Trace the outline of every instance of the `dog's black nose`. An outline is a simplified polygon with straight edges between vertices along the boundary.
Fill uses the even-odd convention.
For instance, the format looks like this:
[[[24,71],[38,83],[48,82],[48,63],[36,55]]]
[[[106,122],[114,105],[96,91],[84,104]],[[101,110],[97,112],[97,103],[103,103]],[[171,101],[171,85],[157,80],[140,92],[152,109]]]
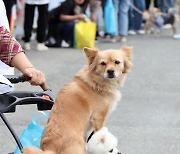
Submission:
[[[117,154],[121,154],[119,151]]]
[[[108,71],[107,69],[108,77],[109,78],[114,78],[115,75],[114,74],[115,71],[111,69],[109,69]]]

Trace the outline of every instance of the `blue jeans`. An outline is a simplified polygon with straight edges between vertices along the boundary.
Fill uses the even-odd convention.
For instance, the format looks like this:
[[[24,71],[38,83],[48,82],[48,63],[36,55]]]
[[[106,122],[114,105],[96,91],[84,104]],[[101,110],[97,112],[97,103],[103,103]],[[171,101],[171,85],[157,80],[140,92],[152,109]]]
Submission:
[[[113,1],[115,8],[117,19],[118,34],[116,35],[126,36],[128,31],[128,15],[129,5],[128,1],[130,0],[113,0]]]
[[[60,33],[61,39],[64,40],[69,43],[72,48],[74,44],[73,45],[74,41],[74,30],[75,22],[73,21],[69,21],[67,22],[60,22],[58,25],[58,29]]]
[[[174,1],[176,0],[158,0],[158,7],[162,12],[167,13],[169,8],[173,8],[174,6]]]
[[[131,7],[130,6],[129,13],[129,30],[141,30],[142,28],[142,19],[143,21],[142,17],[142,14],[141,14],[135,10]],[[131,3],[137,8],[141,11],[143,12],[145,9],[145,0],[131,0]]]

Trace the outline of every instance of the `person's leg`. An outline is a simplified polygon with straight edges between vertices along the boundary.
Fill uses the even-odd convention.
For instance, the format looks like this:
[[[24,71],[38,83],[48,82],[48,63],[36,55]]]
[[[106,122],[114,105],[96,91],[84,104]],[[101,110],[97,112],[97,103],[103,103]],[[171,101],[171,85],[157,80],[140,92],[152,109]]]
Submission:
[[[130,35],[134,35],[137,33],[133,30],[135,29],[134,24],[134,16],[133,12],[134,14],[133,9],[130,5],[130,7],[128,13],[129,22],[128,31],[129,29],[128,34]],[[130,0],[130,2],[133,6],[134,4],[134,0]]]
[[[167,11],[166,4],[166,0],[158,0],[158,8],[164,13],[168,12]]]
[[[164,9],[165,13],[167,13],[169,9],[169,8],[173,8],[174,6],[174,0],[168,0],[164,1]]]
[[[163,9],[162,10],[163,6],[163,1],[161,0],[157,0],[157,4],[158,8],[162,11]]]
[[[171,8],[175,7],[175,0],[168,0],[169,2],[169,7]]]
[[[24,36],[25,34],[24,38],[23,38],[25,42],[29,42],[30,40],[32,28],[34,15],[35,5],[33,5],[25,4],[25,10],[24,25]]]
[[[45,5],[37,5],[38,9],[38,13],[39,15],[38,20],[37,35],[37,40],[39,43],[43,43],[45,40],[46,32],[47,28],[48,16],[48,4],[43,4]]]
[[[124,37],[127,36],[128,30],[128,15],[129,5],[128,0],[119,0],[119,13],[118,20],[119,26],[118,24],[119,30],[119,35],[122,36],[123,36],[123,41],[122,39],[123,43],[125,41]]]
[[[157,9],[158,7],[158,0],[154,0],[154,5]]]
[[[11,24],[11,20],[12,12],[12,8],[15,3],[15,0],[2,0],[4,1],[5,9],[6,7],[6,12],[9,23],[10,26]]]
[[[58,24],[59,34],[60,36],[61,34],[61,39],[64,40],[72,47],[74,46],[74,28],[75,24],[74,21],[69,21],[71,22],[63,22]]]
[[[106,0],[101,0],[101,4],[103,12],[104,12],[104,8],[106,4]]]
[[[47,26],[48,18],[48,4],[45,4],[41,5],[37,5],[38,9],[38,14],[39,14],[38,18],[37,27],[37,42],[38,42],[37,46],[37,50],[40,51],[48,50],[48,46],[47,48],[44,43],[46,35]]]
[[[119,11],[119,0],[113,0],[113,4],[115,9],[116,18],[117,24],[117,34],[115,35],[118,35],[119,31],[119,23],[118,19]]]
[[[142,19],[143,21],[142,17],[143,18],[142,14],[136,11],[136,10],[132,11],[134,12],[134,22],[135,30],[141,30],[142,28]],[[145,8],[145,0],[135,0],[134,3],[135,7],[136,7],[142,12],[144,12]]]
[[[150,5],[151,0],[146,0],[146,10],[148,10]]]

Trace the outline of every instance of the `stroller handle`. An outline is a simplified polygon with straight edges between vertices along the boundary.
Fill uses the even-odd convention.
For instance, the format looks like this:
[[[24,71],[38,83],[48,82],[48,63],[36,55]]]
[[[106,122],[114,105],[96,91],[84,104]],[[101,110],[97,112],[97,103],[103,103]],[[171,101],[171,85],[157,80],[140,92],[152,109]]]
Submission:
[[[23,75],[19,76],[13,75],[4,75],[4,77],[6,77],[12,84],[16,84],[17,83],[29,81],[31,78]],[[46,83],[44,83],[41,85],[40,86],[44,91],[48,90],[48,87]]]
[[[28,81],[31,79],[28,77],[23,75],[19,76],[13,75],[4,75],[4,77],[8,79],[12,84],[14,84],[22,82]]]

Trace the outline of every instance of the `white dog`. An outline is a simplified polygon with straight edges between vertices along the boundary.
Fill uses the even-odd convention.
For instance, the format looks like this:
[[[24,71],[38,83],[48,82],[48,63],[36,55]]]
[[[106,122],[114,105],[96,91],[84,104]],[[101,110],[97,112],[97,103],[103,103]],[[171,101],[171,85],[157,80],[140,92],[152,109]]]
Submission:
[[[99,131],[98,131],[93,134],[89,140],[86,146],[87,152],[87,154],[121,154],[118,150],[117,148],[117,144],[118,142],[116,138],[110,133],[106,127],[101,128]]]

